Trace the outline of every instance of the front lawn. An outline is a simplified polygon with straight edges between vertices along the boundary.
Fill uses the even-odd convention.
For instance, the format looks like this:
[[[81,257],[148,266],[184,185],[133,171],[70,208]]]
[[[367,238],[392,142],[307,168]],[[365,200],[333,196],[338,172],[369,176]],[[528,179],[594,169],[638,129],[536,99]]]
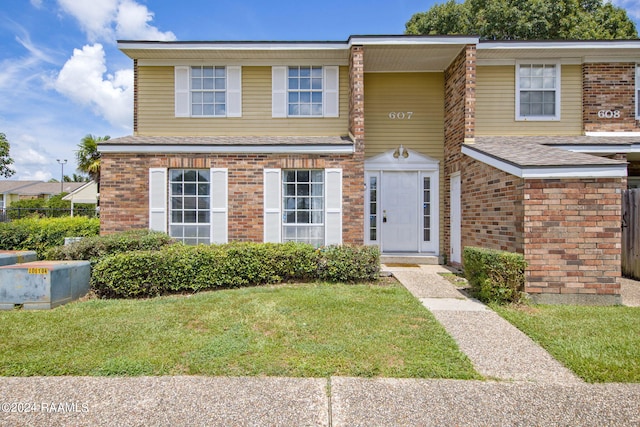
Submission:
[[[559,306],[511,307],[492,306],[498,313],[540,344],[556,358],[586,381],[591,383],[604,382],[640,382],[640,308],[625,307]]]
[[[399,284],[390,283],[382,285],[302,284],[225,290],[185,296],[162,297],[144,300],[93,300],[73,303],[48,311],[18,311],[0,312],[0,376],[56,375],[166,375],[189,374],[238,376],[251,375],[322,377],[333,375],[339,376],[445,378],[467,379],[480,378],[469,361],[430,313]]]

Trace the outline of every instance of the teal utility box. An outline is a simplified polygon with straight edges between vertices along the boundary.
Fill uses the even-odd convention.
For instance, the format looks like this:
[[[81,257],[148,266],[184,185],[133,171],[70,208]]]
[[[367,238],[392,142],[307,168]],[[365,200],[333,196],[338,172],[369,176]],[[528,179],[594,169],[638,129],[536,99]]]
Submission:
[[[78,299],[88,293],[90,280],[90,263],[86,261],[38,261],[19,264],[0,266],[0,309],[8,310],[20,306],[25,309],[49,309]]]
[[[0,266],[30,262],[37,261],[37,255],[35,251],[14,251],[0,250]]]

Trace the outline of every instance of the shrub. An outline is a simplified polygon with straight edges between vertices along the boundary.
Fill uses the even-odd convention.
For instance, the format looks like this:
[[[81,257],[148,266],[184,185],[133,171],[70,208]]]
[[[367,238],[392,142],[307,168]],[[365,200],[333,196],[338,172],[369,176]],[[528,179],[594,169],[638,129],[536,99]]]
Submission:
[[[114,254],[101,259],[94,267],[91,280],[93,289],[102,297],[145,297],[180,292],[195,292],[200,290],[269,284],[293,280],[357,281],[376,280],[379,267],[379,255],[377,248],[345,247],[333,247],[316,250],[311,245],[291,242],[283,244],[263,243],[232,243],[223,245],[199,246],[172,245],[157,251],[136,251]]]
[[[52,260],[88,260],[92,262],[92,265],[105,256],[117,253],[138,250],[156,250],[176,242],[171,237],[164,233],[143,229],[138,230],[133,230],[101,236],[94,236],[88,237],[68,245],[55,247],[49,250],[45,255],[46,258]]]
[[[100,226],[99,219],[92,219],[84,217],[66,217],[62,218],[26,218],[6,223],[0,223],[0,249],[7,250],[35,250],[38,254],[42,258],[48,250],[56,246],[63,245],[65,237],[85,237],[98,235]]]
[[[344,245],[340,246],[331,246],[320,249],[321,255],[318,262],[318,279],[333,282],[355,282],[373,280],[377,280],[380,266],[380,255],[378,246],[351,246]]]
[[[485,302],[494,302],[502,304],[513,302],[520,302],[523,297],[526,263],[524,256],[520,254],[481,248],[465,247],[463,253],[463,259],[465,275],[471,286],[472,290],[479,299]]]

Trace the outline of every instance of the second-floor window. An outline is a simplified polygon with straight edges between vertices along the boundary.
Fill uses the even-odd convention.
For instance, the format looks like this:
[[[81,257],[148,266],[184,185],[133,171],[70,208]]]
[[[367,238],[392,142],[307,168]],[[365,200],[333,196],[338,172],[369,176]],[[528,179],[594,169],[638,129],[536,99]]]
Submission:
[[[175,117],[217,118],[222,117],[242,117],[242,75],[240,66],[196,65],[198,66],[175,66]]]
[[[560,65],[557,63],[518,63],[516,66],[516,120],[560,120]]]
[[[276,118],[299,117],[306,118],[339,117],[339,66],[308,66],[302,65],[300,66],[272,66],[272,116]]]
[[[191,112],[191,116],[226,116],[226,68],[222,66],[192,66],[190,70]]]
[[[288,69],[288,116],[322,116],[323,112],[323,69],[319,66],[290,66]]]

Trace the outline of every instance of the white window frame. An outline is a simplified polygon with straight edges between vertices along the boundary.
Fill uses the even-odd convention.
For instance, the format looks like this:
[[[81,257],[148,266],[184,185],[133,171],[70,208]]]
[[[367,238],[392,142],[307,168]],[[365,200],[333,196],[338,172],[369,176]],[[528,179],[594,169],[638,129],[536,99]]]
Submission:
[[[636,64],[635,75],[635,111],[636,109],[635,116],[636,120],[640,120],[640,64]]]
[[[559,61],[522,60],[516,62],[515,69],[515,121],[559,121],[561,117],[561,65]],[[537,89],[525,88],[520,88],[520,68],[527,65],[536,65],[553,65],[555,68],[555,95],[554,99],[555,105],[555,115],[522,116],[520,112],[520,99],[521,91],[534,91]],[[539,91],[548,91],[549,89],[540,88]]]
[[[306,228],[315,228],[320,230],[321,239],[315,246],[323,246],[325,242],[326,191],[325,174],[323,169],[310,169],[300,168],[298,169],[286,169],[282,170],[282,209],[283,213],[282,218],[282,242],[293,241],[314,243],[298,238],[297,233],[295,238],[287,238],[287,229],[294,229],[298,230]],[[308,199],[309,205],[306,209],[298,207],[298,199]],[[305,211],[308,216],[308,222],[298,222],[297,217]],[[299,173],[307,172],[309,175],[308,181],[298,181]],[[302,186],[308,186],[308,194],[298,195],[298,189]],[[321,195],[313,194],[313,185],[317,186],[321,184]],[[295,173],[294,181],[286,180],[289,173]],[[314,200],[321,199],[321,207],[314,206]],[[293,186],[294,190],[292,195],[287,190],[287,186]],[[287,218],[292,214],[296,219],[290,223]],[[320,214],[320,222],[314,222],[313,218]],[[293,202],[292,206],[286,204],[287,199],[291,199]],[[321,180],[312,180],[314,175],[319,175]]]
[[[201,64],[203,65],[175,66],[175,117],[184,117],[202,119],[216,119],[242,116],[242,75],[240,66],[221,65],[211,64]],[[224,90],[208,90],[194,89],[192,86],[192,67],[207,67],[220,68],[224,68],[225,72],[225,86]],[[200,91],[219,93],[224,91],[225,99],[225,114],[201,115],[197,115],[193,114],[193,94]]]
[[[340,83],[339,74],[339,66],[334,66],[302,65],[293,66],[272,66],[272,118],[279,118],[305,119],[324,118],[332,118],[339,117],[339,87]],[[316,114],[304,115],[296,114],[289,114],[289,96],[290,92],[300,92],[300,89],[289,89],[289,69],[293,67],[299,67],[322,68],[322,89],[314,92],[322,94],[322,114]]]
[[[160,231],[170,234],[170,225],[174,225],[171,216],[172,211],[171,206],[170,171],[176,169],[209,171],[209,243],[227,243],[228,239],[228,168],[212,168],[208,169],[196,168],[149,168],[149,229]]]
[[[284,241],[284,189],[283,173],[288,170],[308,170],[306,167],[297,169],[264,169],[264,242],[280,243]],[[323,170],[324,200],[323,226],[324,230],[324,245],[335,245],[342,244],[342,169],[336,168],[316,169],[312,168],[309,170]]]

